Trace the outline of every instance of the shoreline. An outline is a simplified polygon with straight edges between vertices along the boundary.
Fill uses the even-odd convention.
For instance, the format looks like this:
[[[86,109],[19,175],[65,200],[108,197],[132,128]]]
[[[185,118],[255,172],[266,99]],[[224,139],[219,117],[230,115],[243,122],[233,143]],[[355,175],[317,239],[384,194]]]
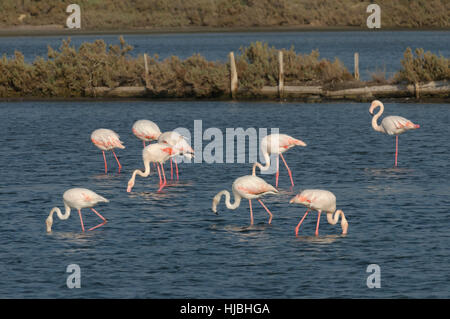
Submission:
[[[255,99],[245,98],[236,100],[223,98],[205,98],[201,99],[195,98],[132,98],[128,97],[124,98],[115,97],[86,97],[66,98],[54,97],[56,98],[22,97],[13,97],[11,98],[0,98],[0,105],[4,103],[40,102],[78,102],[82,103],[103,102],[187,102],[208,102],[257,103],[261,102],[270,103],[283,104],[288,103],[307,104],[352,103],[370,103],[370,100],[340,99],[330,99],[317,101],[313,100],[295,99],[286,98],[280,99],[259,98]],[[384,98],[383,101],[387,102],[407,104],[411,103],[434,104],[450,104],[450,98],[439,98],[435,97],[415,99],[415,98],[404,97],[392,98]]]
[[[175,34],[190,34],[213,33],[251,33],[274,32],[353,32],[357,31],[376,32],[423,32],[427,31],[446,32],[450,31],[450,28],[401,28],[389,27],[378,29],[371,29],[359,27],[341,26],[334,27],[306,26],[272,27],[240,27],[222,28],[200,27],[166,28],[157,28],[115,29],[87,29],[73,30],[65,28],[61,25],[45,25],[43,26],[30,26],[8,27],[0,27],[0,37],[33,36],[58,36],[89,35],[115,35],[119,34],[128,35]]]

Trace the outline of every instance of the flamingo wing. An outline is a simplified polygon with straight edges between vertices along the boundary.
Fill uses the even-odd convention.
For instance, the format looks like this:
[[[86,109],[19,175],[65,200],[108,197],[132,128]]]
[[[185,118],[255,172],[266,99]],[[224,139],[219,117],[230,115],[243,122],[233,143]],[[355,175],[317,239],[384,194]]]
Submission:
[[[303,190],[299,195],[299,199],[301,203],[307,207],[315,210],[319,210],[329,212],[334,212],[336,209],[336,198],[334,194],[326,190],[314,189]]]
[[[415,129],[420,127],[409,120],[403,117],[399,116],[388,116],[383,119],[381,123],[386,133],[390,135],[395,135],[403,133],[409,130]]]
[[[115,148],[119,148],[124,149],[125,147],[120,140],[120,138],[118,134],[111,130],[107,129],[99,129],[94,131],[91,135],[91,139],[94,144],[98,146],[107,150],[109,150]]]
[[[257,198],[265,194],[272,193],[278,193],[278,191],[271,185],[266,182],[261,178],[256,176],[250,175],[237,178],[233,184],[233,189],[237,191],[241,196],[248,199]]]
[[[157,140],[158,138],[161,134],[159,127],[154,122],[147,120],[139,120],[134,123],[132,130],[135,135],[136,136],[141,139],[147,141]]]

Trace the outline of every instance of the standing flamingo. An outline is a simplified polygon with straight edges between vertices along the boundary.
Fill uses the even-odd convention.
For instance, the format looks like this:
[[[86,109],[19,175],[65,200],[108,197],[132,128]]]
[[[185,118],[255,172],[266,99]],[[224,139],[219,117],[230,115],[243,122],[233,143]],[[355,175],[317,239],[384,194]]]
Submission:
[[[374,130],[383,133],[396,136],[396,143],[395,158],[394,167],[397,167],[398,147],[398,136],[403,133],[410,130],[414,130],[420,127],[420,125],[414,123],[400,116],[387,116],[381,121],[381,125],[377,124],[378,119],[384,111],[384,107],[383,103],[375,99],[370,106],[369,112],[372,116],[372,126]],[[377,107],[381,107],[377,114],[374,115],[374,111]]]
[[[158,192],[162,190],[166,185],[166,179],[164,171],[163,163],[173,156],[178,155],[171,147],[165,144],[159,143],[155,143],[147,146],[143,149],[143,159],[145,171],[137,170],[134,171],[129,181],[128,180],[127,192],[131,192],[132,188],[134,187],[136,175],[140,175],[142,177],[148,177],[150,174],[150,163],[156,163],[158,171],[159,179],[159,186]],[[162,170],[163,181],[161,177],[161,172]],[[158,163],[161,167],[161,171],[158,165]]]
[[[348,223],[342,210],[336,210],[336,197],[332,192],[324,190],[314,189],[308,189],[303,191],[291,199],[289,203],[298,203],[303,205],[308,208],[303,217],[300,221],[295,230],[296,237],[298,234],[299,228],[309,211],[312,210],[318,211],[318,217],[316,227],[315,235],[318,236],[319,232],[319,225],[321,213],[324,210],[327,214],[327,220],[329,224],[335,225],[338,221],[341,215],[341,221],[342,233],[343,235],[347,234],[348,227]]]
[[[158,125],[153,122],[152,121],[143,119],[144,120],[139,120],[134,123],[132,129],[132,131],[136,137],[143,141],[143,146],[145,149],[146,145],[145,142],[149,142],[157,140],[161,134],[161,132],[158,126]]]
[[[250,225],[253,225],[253,216],[251,200],[256,198],[270,216],[268,223],[270,224],[272,220],[273,215],[272,214],[259,198],[264,195],[269,194],[274,194],[278,193],[277,189],[263,180],[262,178],[252,175],[247,175],[238,178],[233,182],[232,187],[232,191],[234,195],[234,202],[235,203],[231,204],[230,199],[230,194],[227,190],[223,190],[215,195],[212,202],[212,211],[217,214],[217,206],[220,201],[222,196],[225,195],[225,204],[228,209],[236,209],[240,204],[242,198],[245,198],[249,200],[250,214]]]
[[[158,139],[158,143],[164,143],[172,147],[174,151],[188,158],[193,158],[194,151],[186,140],[184,136],[180,135],[177,131],[169,131],[161,134]],[[173,179],[173,175],[172,158],[170,158],[171,175],[171,179]],[[176,174],[176,179],[179,179],[177,162],[175,160]]]
[[[279,166],[279,157],[281,157],[287,169],[291,182],[292,187],[294,187],[294,184],[291,171],[288,166],[282,154],[289,149],[295,146],[301,146],[305,147],[307,144],[302,141],[285,134],[271,134],[264,137],[261,142],[260,148],[263,154],[265,161],[265,166],[257,162],[253,165],[253,171],[252,175],[255,175],[255,170],[257,166],[262,171],[268,170],[270,166],[270,154],[278,154],[277,160],[276,183],[275,187],[278,188]]]
[[[114,148],[118,148],[123,149],[126,147],[122,145],[122,143],[118,134],[113,131],[109,129],[105,129],[101,128],[103,129],[98,129],[92,132],[91,136],[91,140],[94,144],[96,146],[101,150],[102,150],[105,167],[105,175],[107,172],[107,164],[105,155],[105,151],[112,151],[116,160],[118,164],[118,168],[119,174],[122,167],[114,151]]]
[[[105,198],[88,189],[82,188],[74,188],[67,190],[63,195],[63,199],[65,208],[65,212],[63,215],[58,207],[55,207],[51,210],[49,215],[46,220],[47,232],[51,232],[53,221],[53,214],[56,212],[59,219],[64,220],[68,219],[70,215],[71,208],[77,209],[80,219],[82,231],[84,232],[85,230],[81,212],[81,209],[85,208],[89,208],[103,220],[103,222],[89,229],[90,231],[104,225],[107,221],[104,217],[93,208],[97,203],[102,202],[110,202]]]

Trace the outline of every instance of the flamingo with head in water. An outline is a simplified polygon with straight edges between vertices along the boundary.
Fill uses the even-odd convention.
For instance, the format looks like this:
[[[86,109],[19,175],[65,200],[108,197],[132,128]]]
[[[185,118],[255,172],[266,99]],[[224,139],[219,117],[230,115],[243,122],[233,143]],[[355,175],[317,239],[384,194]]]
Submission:
[[[165,144],[159,143],[155,143],[147,146],[143,149],[143,154],[142,152],[145,171],[135,170],[132,175],[132,176],[128,182],[127,188],[127,192],[131,192],[132,188],[134,187],[136,175],[143,177],[148,177],[150,174],[150,163],[156,163],[158,171],[159,179],[159,186],[158,192],[162,190],[167,184],[165,175],[164,170],[163,163],[173,156],[176,156],[177,154],[171,147]],[[163,178],[160,177],[162,172]]]
[[[384,111],[384,107],[383,103],[377,100],[374,100],[369,108],[369,112],[372,116],[372,126],[374,130],[383,133],[390,135],[395,135],[396,137],[395,155],[394,166],[397,167],[398,149],[398,136],[401,134],[410,130],[414,130],[420,128],[420,125],[416,124],[409,120],[403,117],[399,116],[388,116],[383,118],[379,126],[377,122],[380,117]],[[374,110],[379,107],[380,109],[378,113],[374,114]]]
[[[135,136],[139,139],[143,141],[143,146],[145,149],[146,145],[145,142],[150,142],[155,141],[158,139],[161,134],[161,132],[157,124],[149,120],[143,119],[135,122],[132,127],[132,131]]]
[[[122,167],[114,151],[114,148],[118,148],[123,149],[126,147],[122,143],[118,134],[111,130],[102,128],[103,129],[98,129],[92,132],[91,136],[91,140],[94,144],[96,146],[101,150],[102,150],[105,167],[105,175],[107,172],[107,164],[105,155],[105,151],[112,151],[116,160],[118,164],[118,168],[119,174]]]
[[[335,195],[331,192],[326,190],[314,189],[308,189],[303,191],[291,199],[289,203],[298,203],[303,205],[307,207],[308,209],[294,231],[297,237],[300,226],[304,220],[310,210],[314,210],[318,212],[318,217],[316,227],[315,235],[318,236],[319,232],[319,228],[320,218],[322,211],[326,212],[327,216],[327,220],[329,224],[335,225],[338,221],[341,215],[341,221],[342,233],[343,235],[347,234],[348,227],[348,223],[342,210],[336,210],[336,199]]]
[[[260,148],[263,154],[265,161],[265,166],[257,162],[253,165],[252,175],[255,175],[255,170],[257,166],[262,171],[268,170],[270,166],[270,155],[274,154],[278,154],[277,159],[276,183],[275,187],[278,187],[279,167],[279,156],[283,160],[289,175],[292,187],[294,187],[292,173],[285,160],[282,154],[291,148],[295,146],[301,146],[305,147],[307,145],[302,141],[285,134],[271,134],[264,137],[261,141]]]
[[[65,212],[64,215],[58,207],[54,207],[50,212],[46,220],[47,232],[51,232],[52,228],[53,220],[53,214],[56,212],[59,219],[64,220],[68,219],[70,215],[71,208],[77,209],[80,218],[81,226],[83,233],[85,230],[83,220],[81,212],[81,209],[86,208],[91,208],[92,211],[104,221],[88,230],[90,231],[104,225],[107,221],[104,217],[93,208],[97,203],[102,202],[110,202],[105,198],[88,189],[82,188],[73,188],[66,191],[63,195],[63,200],[65,208]]]
[[[257,199],[270,216],[268,223],[271,223],[273,215],[259,198],[264,195],[269,194],[274,194],[278,193],[277,189],[263,180],[262,178],[252,175],[247,175],[237,178],[232,185],[232,190],[234,197],[234,203],[231,205],[230,198],[230,194],[227,190],[223,190],[215,195],[212,202],[212,211],[217,214],[217,208],[222,196],[225,196],[225,204],[228,209],[236,209],[240,204],[242,198],[249,199],[250,215],[250,225],[253,225],[253,214],[251,199]]]

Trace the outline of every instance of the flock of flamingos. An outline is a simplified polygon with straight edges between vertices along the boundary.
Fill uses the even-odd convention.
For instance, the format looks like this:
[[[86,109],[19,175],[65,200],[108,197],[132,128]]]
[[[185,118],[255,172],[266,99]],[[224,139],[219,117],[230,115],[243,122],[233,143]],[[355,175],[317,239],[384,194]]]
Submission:
[[[252,200],[256,198],[269,215],[268,223],[271,223],[273,215],[260,198],[264,195],[278,193],[279,158],[281,158],[288,172],[292,187],[294,186],[292,174],[282,154],[294,146],[307,146],[303,141],[284,134],[271,134],[263,138],[260,145],[266,164],[254,163],[251,175],[246,175],[238,178],[231,184],[235,202],[231,203],[231,196],[229,191],[223,190],[216,194],[212,201],[212,211],[217,214],[217,206],[224,195],[227,209],[236,209],[240,204],[242,198],[248,199],[250,210],[250,225],[253,225],[253,219]],[[159,179],[159,192],[166,186],[167,182],[164,170],[164,163],[170,159],[171,177],[173,179],[173,170],[172,157],[177,156],[194,157],[194,151],[184,137],[174,131],[162,133],[159,128],[154,122],[147,120],[139,120],[132,126],[132,131],[137,138],[143,141],[143,154],[144,170],[134,170],[127,186],[127,192],[131,192],[135,184],[136,176],[146,177],[150,175],[150,164],[157,168]],[[317,211],[318,215],[315,233],[318,237],[320,217],[322,212],[327,213],[327,221],[334,226],[341,219],[342,235],[347,234],[348,224],[343,211],[336,209],[336,197],[331,191],[317,189],[306,189],[292,198],[289,203],[297,203],[305,206],[307,210],[295,229],[296,237],[302,223],[310,211]],[[82,231],[85,231],[81,210],[88,207],[103,221],[88,230],[93,230],[105,224],[107,220],[93,208],[98,202],[108,202],[108,200],[92,191],[84,188],[73,188],[66,191],[63,195],[65,210],[64,215],[58,207],[54,207],[46,220],[47,232],[51,232],[54,212],[62,220],[68,219],[72,208],[78,210]],[[395,135],[396,141],[395,159],[394,166],[397,167],[398,147],[398,136],[406,131],[418,129],[420,126],[400,116],[386,116],[378,126],[378,121],[384,110],[384,105],[376,99],[371,105],[369,111],[372,116],[372,126],[374,130],[390,135]],[[107,173],[107,165],[105,151],[112,151],[119,167],[119,174],[122,167],[114,151],[115,148],[125,148],[115,132],[108,129],[97,129],[91,135],[92,142],[102,151],[105,167],[105,173]],[[261,171],[268,170],[270,166],[270,155],[277,155],[277,162],[276,183],[275,187],[256,175],[257,166]],[[178,181],[178,166],[175,160],[176,177]],[[374,114],[374,110],[380,107],[378,113]],[[156,142],[146,146],[146,142]]]

